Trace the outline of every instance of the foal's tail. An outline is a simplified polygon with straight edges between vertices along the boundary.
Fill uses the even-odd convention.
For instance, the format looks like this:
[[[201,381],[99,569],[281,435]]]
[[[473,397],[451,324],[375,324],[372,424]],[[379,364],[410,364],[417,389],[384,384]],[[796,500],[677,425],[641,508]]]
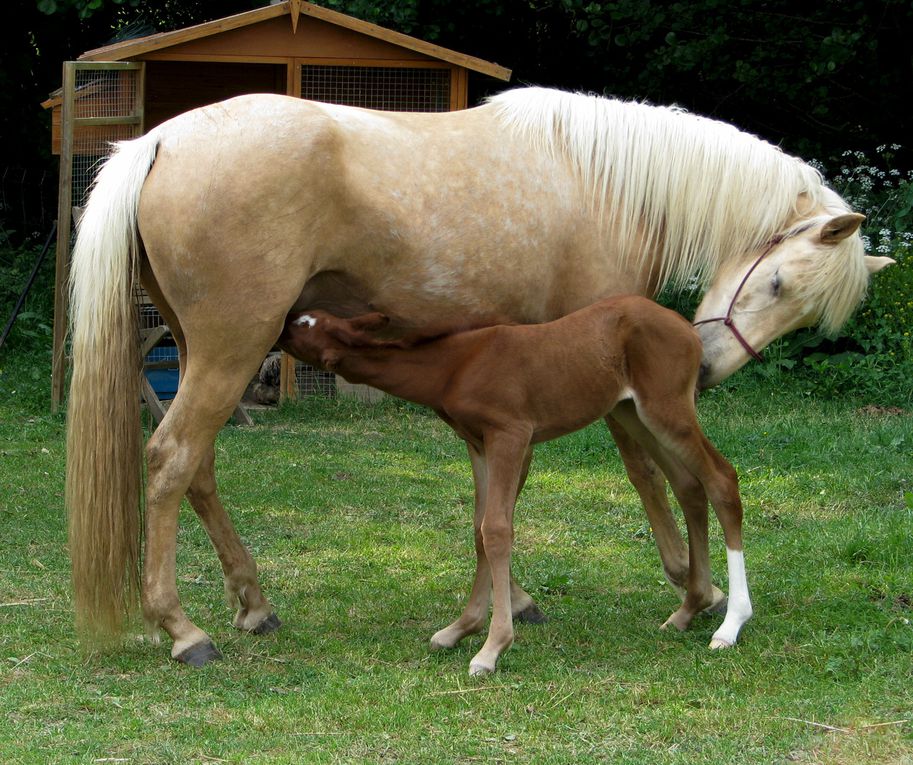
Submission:
[[[133,141],[121,142],[99,172],[81,221],[72,258],[70,285],[73,369],[68,406],[66,495],[76,626],[85,638],[113,637],[123,629],[124,618],[138,603],[141,535],[140,490],[142,467],[142,437],[139,413],[141,369],[133,291],[138,268],[137,213],[140,191],[154,161],[158,142],[153,133]]]

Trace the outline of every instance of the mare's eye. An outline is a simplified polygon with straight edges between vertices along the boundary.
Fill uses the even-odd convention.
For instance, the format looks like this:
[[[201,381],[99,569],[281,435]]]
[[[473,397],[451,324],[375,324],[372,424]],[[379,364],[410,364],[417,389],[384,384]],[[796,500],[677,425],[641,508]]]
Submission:
[[[780,278],[778,273],[773,276],[771,283],[771,287],[772,293],[775,296],[779,295],[781,287],[781,283]]]

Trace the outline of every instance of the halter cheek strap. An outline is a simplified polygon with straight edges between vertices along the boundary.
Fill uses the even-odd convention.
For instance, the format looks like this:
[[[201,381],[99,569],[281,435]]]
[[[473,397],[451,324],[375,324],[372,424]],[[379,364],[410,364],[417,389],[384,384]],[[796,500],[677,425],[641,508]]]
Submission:
[[[735,325],[732,316],[735,304],[748,279],[761,262],[785,237],[781,235],[777,235],[770,240],[764,250],[747,271],[738,286],[731,300],[727,310],[725,316],[702,320],[694,323],[693,326],[720,321],[729,329],[735,338],[752,358],[763,363],[763,355],[753,348],[743,336]]]

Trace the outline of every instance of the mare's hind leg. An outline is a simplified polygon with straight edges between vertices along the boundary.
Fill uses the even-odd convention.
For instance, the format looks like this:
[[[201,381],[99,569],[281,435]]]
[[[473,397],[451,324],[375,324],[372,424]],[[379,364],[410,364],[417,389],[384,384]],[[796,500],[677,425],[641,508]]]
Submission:
[[[237,610],[233,623],[238,628],[260,634],[271,632],[280,626],[280,621],[263,595],[258,582],[256,565],[251,555],[239,538],[225,510],[217,493],[214,471],[214,450],[210,447],[191,483],[186,496],[205,529],[222,565],[226,601]],[[147,262],[143,262],[142,282],[168,325],[179,351],[180,379],[185,379],[187,365],[187,348],[181,325],[162,294]]]
[[[189,620],[181,607],[176,584],[176,540],[180,502],[200,470],[218,432],[233,411],[257,365],[273,340],[264,328],[259,339],[252,330],[246,338],[246,348],[241,348],[240,338],[231,358],[196,356],[191,358],[175,399],[162,422],[147,444],[146,535],[142,599],[144,616],[151,629],[163,628],[173,639],[172,658],[195,665],[201,665],[220,656],[208,636]]]
[[[618,419],[610,414],[605,420],[616,443],[630,481],[637,491],[649,521],[661,559],[666,579],[683,602],[686,595],[689,570],[689,552],[670,508],[665,489],[665,477],[646,451],[628,432]],[[726,604],[726,595],[713,585],[713,600],[708,610],[722,610]],[[633,408],[633,402],[623,402],[614,410],[623,416],[624,408]]]
[[[233,622],[234,627],[257,634],[265,634],[277,630],[281,623],[260,588],[255,561],[239,538],[218,496],[214,472],[214,451],[211,447],[204,456],[201,464],[189,487],[187,498],[200,519],[219,558],[223,571],[225,593],[227,602],[237,609]]]

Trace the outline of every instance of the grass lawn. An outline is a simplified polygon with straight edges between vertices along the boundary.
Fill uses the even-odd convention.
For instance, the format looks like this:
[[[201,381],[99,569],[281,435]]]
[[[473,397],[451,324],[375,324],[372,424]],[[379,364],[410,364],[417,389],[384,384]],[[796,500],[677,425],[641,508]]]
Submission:
[[[63,503],[64,424],[46,413],[45,367],[34,377],[20,357],[0,356],[0,763],[680,763],[684,765],[738,763],[910,763],[913,755],[913,418],[864,409],[861,401],[821,402],[799,390],[734,384],[706,394],[698,407],[706,432],[740,472],[745,508],[746,560],[755,613],[735,649],[711,653],[706,646],[721,617],[700,617],[687,634],[657,630],[677,604],[663,578],[649,528],[606,429],[597,426],[539,448],[517,515],[516,575],[550,617],[548,625],[518,625],[516,642],[492,677],[470,680],[466,669],[482,638],[468,639],[454,651],[431,655],[426,641],[457,615],[468,592],[474,562],[471,550],[472,485],[464,447],[440,421],[416,408],[390,400],[373,406],[321,399],[257,415],[255,428],[225,427],[217,442],[217,469],[226,506],[260,565],[262,584],[285,624],[264,638],[236,633],[222,599],[219,564],[191,510],[184,509],[179,540],[179,588],[187,612],[220,645],[226,660],[196,670],[170,661],[167,648],[135,634],[109,656],[84,656],[72,631]],[[715,581],[725,585],[725,551],[715,522],[711,539]]]

